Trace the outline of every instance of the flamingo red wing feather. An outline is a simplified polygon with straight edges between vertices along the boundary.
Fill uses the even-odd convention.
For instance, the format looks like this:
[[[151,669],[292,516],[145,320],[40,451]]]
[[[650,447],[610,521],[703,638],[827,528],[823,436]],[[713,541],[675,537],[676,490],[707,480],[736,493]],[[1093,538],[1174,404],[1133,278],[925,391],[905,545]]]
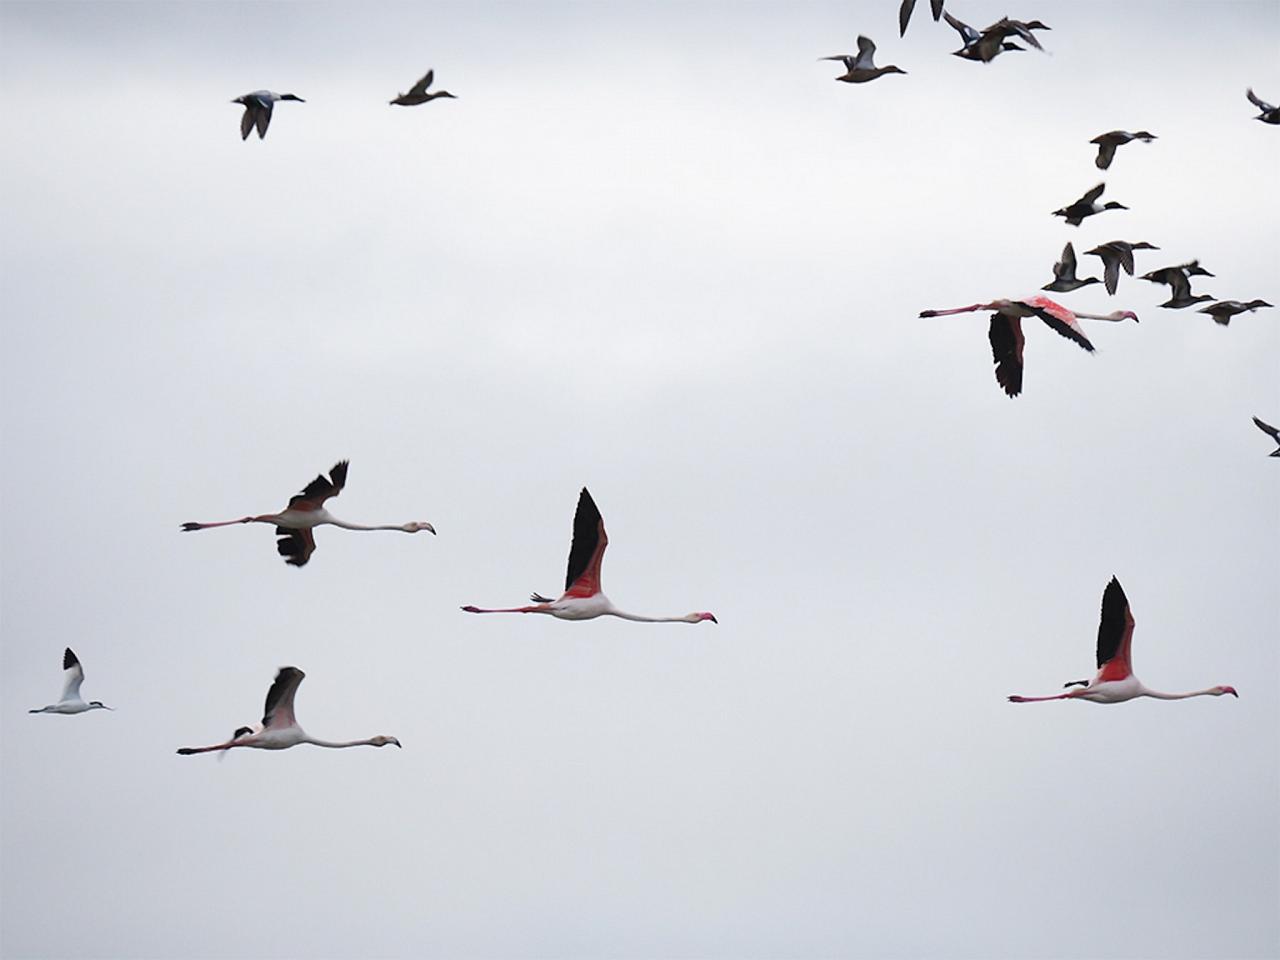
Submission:
[[[296,725],[294,710],[294,697],[297,689],[305,676],[304,672],[295,667],[288,666],[280,669],[266,697],[263,721],[263,728],[285,728]]]
[[[1094,347],[1084,334],[1073,312],[1046,297],[1036,296],[1024,301],[1025,305],[1035,310],[1036,314],[1054,331],[1076,343],[1089,352],[1094,352]]]
[[[1097,663],[1100,681],[1121,680],[1132,674],[1131,654],[1131,642],[1135,623],[1125,593],[1114,575],[1104,592],[1097,643]]]
[[[565,596],[589,597],[599,593],[601,589],[601,563],[608,541],[601,515],[586,487],[581,492],[575,515],[573,537],[567,565]]]
[[[996,313],[991,316],[989,335],[990,344],[992,348],[996,379],[1009,397],[1019,396],[1022,387],[1024,338],[1019,318],[1006,316],[1000,313]]]

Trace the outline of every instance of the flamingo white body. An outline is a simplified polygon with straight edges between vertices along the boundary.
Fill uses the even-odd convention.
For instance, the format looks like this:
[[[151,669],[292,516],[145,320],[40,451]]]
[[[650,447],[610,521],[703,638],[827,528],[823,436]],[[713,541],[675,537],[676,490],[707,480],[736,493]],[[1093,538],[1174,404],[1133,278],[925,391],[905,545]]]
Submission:
[[[381,747],[390,744],[401,746],[397,738],[382,735],[360,740],[334,742],[311,737],[297,723],[294,708],[294,698],[298,687],[305,677],[304,672],[295,667],[289,666],[281,668],[267,694],[262,723],[256,727],[239,727],[229,741],[205,747],[184,747],[177,750],[178,755],[186,755],[227,750],[240,747],[270,750],[284,750],[300,744],[309,744],[327,748],[339,749],[358,746]]]
[[[487,609],[468,605],[460,609],[470,613],[532,613],[549,615],[563,620],[578,621],[594,619],[603,616],[612,616],[636,622],[679,622],[696,623],[706,620],[718,622],[714,615],[705,611],[694,612],[683,616],[653,617],[629,613],[615,607],[601,589],[601,565],[608,540],[602,518],[586,487],[581,490],[574,521],[574,530],[568,562],[565,592],[555,601],[536,593],[531,595],[532,605],[510,608]]]
[[[1047,297],[1037,295],[1021,300],[1003,299],[946,310],[925,310],[918,315],[923,318],[987,310],[992,310],[989,333],[997,382],[1009,397],[1019,396],[1022,386],[1024,337],[1021,324],[1023,318],[1037,316],[1052,329],[1092,354],[1094,348],[1078,323],[1078,318],[1094,319],[1118,322],[1127,319],[1139,320],[1133,311],[1116,311],[1105,316],[1072,311]]]
[[[271,121],[274,103],[280,101],[306,102],[292,93],[278,94],[269,90],[257,90],[239,97],[230,102],[242,104],[245,109],[241,121],[242,140],[247,140],[250,132],[256,128],[260,139],[264,138]]]
[[[99,701],[83,701],[80,690],[84,677],[82,665],[72,650],[68,646],[64,652],[63,664],[64,672],[64,686],[62,694],[58,702],[41,708],[28,710],[29,713],[44,713],[66,715],[74,715],[98,709],[113,710]]]
[[[1009,696],[1008,701],[1019,703],[1074,699],[1082,699],[1097,703],[1117,703],[1143,697],[1165,700],[1177,700],[1200,696],[1238,695],[1234,687],[1222,685],[1184,693],[1167,693],[1146,688],[1133,673],[1131,652],[1132,638],[1135,623],[1125,593],[1114,575],[1104,591],[1097,642],[1097,673],[1091,681],[1072,681],[1065,686],[1081,688],[1057,695],[1040,697]]]
[[[345,485],[349,461],[339,461],[331,470],[329,479],[319,475],[290,500],[285,510],[278,513],[243,517],[237,520],[207,523],[189,522],[182,524],[181,530],[188,532],[217,527],[249,523],[268,523],[276,526],[278,552],[290,565],[301,567],[307,563],[316,547],[312,531],[316,526],[331,525],[350,530],[361,531],[393,530],[410,533],[425,530],[435,534],[435,528],[428,522],[367,526],[350,523],[334,517],[324,507],[325,502],[340,493]]]

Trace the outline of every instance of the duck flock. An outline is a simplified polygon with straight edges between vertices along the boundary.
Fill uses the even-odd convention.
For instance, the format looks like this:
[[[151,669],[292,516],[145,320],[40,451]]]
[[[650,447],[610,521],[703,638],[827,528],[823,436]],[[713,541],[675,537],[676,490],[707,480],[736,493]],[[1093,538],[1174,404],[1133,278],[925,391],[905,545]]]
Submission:
[[[709,610],[674,616],[650,616],[627,613],[615,607],[601,589],[601,564],[608,541],[601,515],[590,493],[583,487],[576,506],[564,592],[556,599],[534,592],[529,605],[501,608],[461,607],[468,613],[532,613],[567,620],[588,620],[607,615],[642,622],[718,623]],[[1096,315],[1071,309],[1041,294],[1018,299],[1000,298],[956,308],[921,310],[920,318],[990,311],[989,335],[998,386],[1011,398],[1022,394],[1025,338],[1022,320],[1036,318],[1089,353],[1095,349],[1080,320],[1139,321],[1131,309]],[[190,532],[235,525],[264,524],[274,527],[277,553],[293,568],[307,567],[317,547],[314,531],[324,524],[357,531],[437,532],[428,521],[368,526],[346,522],[330,514],[325,506],[345,489],[349,465],[344,459],[310,482],[279,512],[250,515],[227,521],[182,523],[182,531]],[[1167,699],[1237,693],[1232,686],[1218,685],[1184,694],[1165,694],[1146,689],[1131,672],[1130,647],[1135,622],[1120,582],[1113,577],[1104,590],[1093,680],[1071,681],[1066,693],[1045,697],[1009,696],[1012,702],[1074,698],[1109,704],[1143,696]],[[184,755],[241,748],[281,749],[304,743],[330,747],[401,745],[397,738],[385,735],[339,743],[309,738],[297,724],[292,702],[304,675],[297,667],[283,666],[270,686],[260,723],[238,726],[230,738],[211,746],[178,749]],[[954,56],[987,65],[1010,51],[1046,51],[1036,34],[1052,30],[1047,23],[1003,17],[979,31],[944,9],[944,0],[930,0],[933,20],[942,19],[959,34],[962,44]],[[1083,252],[1100,260],[1102,277],[1081,277],[1074,243],[1067,241],[1042,290],[1063,295],[1100,283],[1111,296],[1119,291],[1121,275],[1135,276],[1135,253],[1161,249],[1151,242],[1115,239],[1098,244]],[[1169,287],[1170,298],[1160,306],[1174,311],[1215,299],[1211,294],[1192,292],[1193,278],[1215,277],[1195,259],[1146,271],[1140,279]],[[242,106],[240,136],[266,138],[277,103],[306,103],[298,94],[255,90],[231,101]],[[31,713],[73,715],[112,708],[80,696],[85,670],[69,647],[63,653],[64,686],[61,699]],[[842,63],[845,72],[834,79],[856,85],[906,71],[895,65],[875,66],[876,44],[865,35],[857,37],[857,53],[822,57]],[[1098,183],[1072,202],[1051,213],[1076,228],[1100,214],[1130,209],[1116,200],[1103,200],[1107,184]],[[1112,130],[1094,137],[1097,169],[1110,170],[1120,148],[1136,141],[1149,145],[1159,138],[1149,131]],[[1243,313],[1274,306],[1262,298],[1217,300],[1199,309],[1223,327]],[[450,91],[433,89],[434,70],[428,70],[411,88],[388,101],[395,106],[422,106],[438,99],[457,99]],[[1248,90],[1246,99],[1260,110],[1256,120],[1280,126],[1280,110]],[[900,34],[906,34],[916,0],[903,0],[898,10]],[[1256,426],[1280,444],[1277,428],[1254,416]]]

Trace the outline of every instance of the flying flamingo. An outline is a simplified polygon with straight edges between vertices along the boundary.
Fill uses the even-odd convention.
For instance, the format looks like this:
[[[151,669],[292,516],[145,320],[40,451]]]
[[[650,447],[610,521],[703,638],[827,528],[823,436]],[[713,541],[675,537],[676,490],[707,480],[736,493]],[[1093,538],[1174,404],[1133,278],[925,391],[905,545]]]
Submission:
[[[1105,316],[1072,311],[1044,296],[1037,295],[1023,300],[1002,299],[948,310],[925,310],[918,315],[923,318],[992,309],[989,333],[997,381],[1009,397],[1020,395],[1022,385],[1024,336],[1021,325],[1022,318],[1037,316],[1059,334],[1073,341],[1090,353],[1095,349],[1078,324],[1078,318],[1105,320],[1115,322],[1131,319],[1138,321],[1137,315],[1131,311],[1116,311]]]
[[[28,713],[46,713],[66,715],[74,715],[96,709],[113,710],[99,701],[84,702],[79,692],[84,678],[83,668],[73,651],[68,647],[64,651],[63,666],[65,673],[64,689],[59,702],[37,709],[30,709]]]
[[[259,728],[239,727],[231,739],[223,743],[204,747],[186,747],[176,750],[180,756],[245,747],[272,750],[283,750],[303,743],[335,749],[365,745],[380,747],[390,744],[402,746],[396,737],[378,735],[367,739],[341,742],[324,741],[308,736],[297,723],[294,711],[294,698],[298,687],[306,675],[294,666],[281,667],[267,694],[263,719]]]
[[[1175,700],[1207,695],[1216,696],[1227,694],[1238,697],[1237,691],[1232,686],[1217,686],[1193,692],[1172,694],[1149,690],[1132,673],[1131,644],[1135,622],[1123,589],[1114,575],[1104,591],[1097,643],[1097,658],[1098,672],[1092,681],[1072,681],[1064,686],[1082,688],[1059,695],[1042,697],[1009,696],[1007,700],[1018,703],[1071,699],[1083,699],[1099,703],[1117,703],[1140,697],[1148,697],[1165,700]]]
[[[470,613],[542,613],[566,620],[587,620],[606,615],[639,622],[682,622],[695,623],[708,620],[719,623],[711,612],[694,612],[680,617],[651,617],[627,613],[616,608],[601,591],[601,564],[608,541],[601,514],[585,486],[581,491],[575,515],[573,536],[568,562],[565,591],[559,599],[553,600],[535,593],[530,596],[535,605],[500,609],[484,609],[468,605],[460,609]]]
[[[399,525],[361,526],[336,519],[324,509],[324,503],[341,492],[345,485],[348,461],[342,460],[331,469],[329,480],[320,474],[306,486],[302,492],[293,496],[285,509],[279,513],[244,517],[237,520],[208,523],[189,522],[182,524],[182,530],[187,532],[216,527],[248,523],[267,523],[276,525],[277,548],[288,564],[300,567],[307,563],[316,548],[312,532],[313,527],[327,524],[358,531],[395,530],[411,533],[427,530],[435,535],[435,528],[428,522],[411,522]]]

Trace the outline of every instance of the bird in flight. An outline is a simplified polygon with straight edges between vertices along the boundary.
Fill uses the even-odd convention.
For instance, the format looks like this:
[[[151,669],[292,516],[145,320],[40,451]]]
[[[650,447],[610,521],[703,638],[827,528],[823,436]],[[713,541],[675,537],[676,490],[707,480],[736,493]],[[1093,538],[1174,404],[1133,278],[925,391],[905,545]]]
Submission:
[[[299,685],[305,677],[304,672],[294,666],[281,667],[267,694],[262,722],[258,727],[243,726],[237,729],[230,740],[223,743],[202,747],[184,747],[177,750],[179,756],[226,750],[239,747],[273,750],[284,750],[302,743],[337,749],[364,745],[380,747],[390,744],[402,746],[396,737],[382,735],[360,740],[336,742],[321,740],[310,736],[298,725],[294,710],[294,698]]]
[[[1104,170],[1108,169],[1114,157],[1117,147],[1128,143],[1134,140],[1141,140],[1148,143],[1157,137],[1146,131],[1131,132],[1119,130],[1115,130],[1100,135],[1089,141],[1099,147],[1095,162],[1097,167]]]
[[[1133,311],[1116,311],[1105,316],[1072,311],[1046,297],[1037,295],[1024,300],[1003,299],[946,310],[925,310],[918,315],[924,318],[987,310],[992,310],[989,333],[997,382],[1009,397],[1019,396],[1022,386],[1024,337],[1021,324],[1023,318],[1038,317],[1057,333],[1071,340],[1088,352],[1095,350],[1076,320],[1083,318],[1117,322],[1127,319],[1139,320]]]
[[[1109,201],[1105,204],[1099,204],[1097,201],[1105,189],[1105,183],[1101,183],[1085,193],[1080,199],[1065,207],[1055,211],[1052,215],[1065,217],[1067,223],[1078,227],[1084,219],[1107,210],[1118,209],[1128,210],[1126,206],[1114,201]]]
[[[846,73],[833,79],[849,83],[863,83],[890,73],[907,74],[905,71],[894,65],[876,67],[873,60],[876,46],[868,37],[860,35],[857,39],[858,53],[856,57],[851,55],[837,55],[820,58],[820,60],[833,60],[842,62],[846,69]]]
[[[1233,317],[1245,312],[1252,312],[1264,307],[1269,308],[1275,306],[1259,298],[1246,302],[1235,300],[1226,300],[1215,303],[1196,311],[1211,315],[1217,324],[1227,326]]]
[[[63,661],[64,677],[64,689],[59,702],[37,709],[30,709],[28,713],[45,713],[67,715],[79,714],[97,709],[113,710],[97,700],[86,702],[81,698],[80,690],[84,677],[83,668],[73,651],[69,647],[65,649]]]
[[[316,548],[312,531],[314,527],[327,524],[358,531],[392,530],[414,533],[425,530],[435,534],[435,528],[428,522],[412,522],[396,525],[363,526],[346,522],[331,515],[324,507],[326,501],[338,495],[345,485],[349,461],[343,460],[334,465],[328,478],[320,474],[300,492],[291,498],[286,509],[278,513],[243,517],[237,520],[207,523],[189,522],[182,524],[181,529],[186,532],[245,523],[266,523],[276,525],[277,550],[289,565],[300,567],[307,563]]]
[[[427,92],[433,81],[434,71],[430,70],[406,93],[400,93],[388,104],[409,106],[422,104],[438,98],[457,98],[452,93],[445,91]]]
[[[1226,694],[1239,697],[1232,686],[1217,686],[1186,693],[1164,693],[1148,689],[1137,679],[1132,670],[1131,645],[1135,622],[1126,597],[1118,579],[1113,576],[1104,591],[1096,652],[1098,672],[1092,681],[1083,680],[1066,683],[1069,692],[1053,696],[1038,697],[1008,696],[1009,701],[1018,703],[1073,699],[1083,699],[1098,703],[1117,703],[1140,697],[1175,700],[1199,696],[1220,696]]]
[[[278,101],[289,101],[306,102],[302,99],[290,93],[278,94],[268,90],[258,90],[236,98],[230,102],[242,104],[245,109],[241,121],[242,140],[246,140],[252,130],[256,127],[260,139],[264,138],[271,121],[274,103]]]
[[[1077,261],[1072,243],[1068,242],[1065,246],[1060,260],[1053,265],[1054,280],[1040,289],[1056,292],[1070,292],[1085,286],[1102,282],[1097,278],[1086,278],[1080,279],[1076,278]]]
[[[1112,241],[1086,251],[1086,255],[1098,256],[1104,265],[1104,284],[1108,293],[1114,295],[1118,286],[1119,272],[1122,267],[1128,275],[1132,276],[1134,272],[1133,250],[1155,250],[1159,248],[1144,241],[1136,242]]]
[[[1262,112],[1254,118],[1272,125],[1280,124],[1280,108],[1264,101],[1255,95],[1250,87],[1246,92],[1248,100],[1256,106]]]
[[[581,490],[576,511],[564,593],[556,600],[534,593],[530,598],[534,605],[500,609],[485,609],[468,605],[460,609],[470,613],[540,613],[566,620],[587,620],[606,615],[639,622],[678,622],[697,623],[703,621],[719,622],[712,613],[703,611],[675,617],[654,617],[631,614],[615,608],[601,589],[601,564],[608,541],[601,515],[586,487]]]

